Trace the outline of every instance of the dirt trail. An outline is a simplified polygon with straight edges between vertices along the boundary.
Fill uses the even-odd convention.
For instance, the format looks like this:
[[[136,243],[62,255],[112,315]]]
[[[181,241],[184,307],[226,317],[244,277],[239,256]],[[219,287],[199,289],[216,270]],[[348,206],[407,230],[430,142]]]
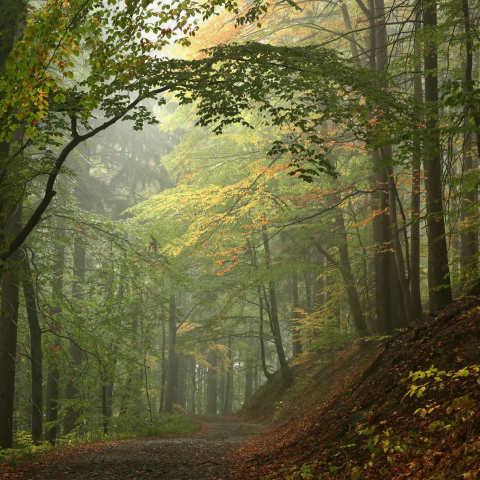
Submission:
[[[255,436],[266,430],[266,426],[241,422],[228,417],[211,415],[196,415],[191,418],[208,428],[201,433],[183,437],[157,438],[141,439],[101,445],[95,450],[61,459],[56,463],[36,467],[34,471],[20,477],[11,477],[26,480],[71,480],[97,479],[114,480],[126,479],[151,480],[174,480],[187,479],[220,480],[234,478],[229,469],[228,456],[234,453],[239,446]]]

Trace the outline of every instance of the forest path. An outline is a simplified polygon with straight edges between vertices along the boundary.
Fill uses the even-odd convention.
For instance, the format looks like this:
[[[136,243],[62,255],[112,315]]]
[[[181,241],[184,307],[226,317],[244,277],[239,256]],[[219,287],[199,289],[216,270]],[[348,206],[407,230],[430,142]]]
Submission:
[[[46,465],[37,466],[35,471],[27,473],[21,480],[71,480],[97,479],[116,480],[124,479],[153,480],[182,480],[187,479],[220,480],[236,478],[230,473],[228,456],[232,455],[239,446],[266,430],[267,426],[242,422],[229,417],[216,415],[191,415],[192,419],[205,427],[197,434],[182,437],[150,438],[96,445],[94,449],[68,456]]]

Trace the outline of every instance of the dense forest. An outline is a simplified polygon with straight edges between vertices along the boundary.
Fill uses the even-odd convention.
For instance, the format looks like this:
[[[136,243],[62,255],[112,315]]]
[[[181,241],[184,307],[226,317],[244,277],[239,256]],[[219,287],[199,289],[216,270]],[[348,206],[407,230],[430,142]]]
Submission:
[[[439,314],[460,298],[471,308],[479,295],[478,182],[480,146],[479,47],[479,5],[471,0],[387,0],[298,1],[171,0],[0,0],[0,234],[1,302],[0,325],[0,450],[72,443],[156,431],[155,426],[191,414],[227,415],[238,411],[268,381],[278,381],[287,389],[296,384],[298,366],[321,358],[323,363],[335,362],[346,351],[363,352],[404,332],[422,330],[414,327],[427,315]]]

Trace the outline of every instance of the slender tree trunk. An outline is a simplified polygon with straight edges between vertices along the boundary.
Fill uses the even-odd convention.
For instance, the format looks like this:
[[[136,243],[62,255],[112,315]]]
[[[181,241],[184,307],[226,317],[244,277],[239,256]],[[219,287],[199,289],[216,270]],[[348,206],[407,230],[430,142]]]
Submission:
[[[218,392],[218,403],[220,406],[220,412],[222,415],[225,414],[225,401],[226,381],[226,377],[227,373],[222,371],[222,375],[220,377]]]
[[[388,183],[387,174],[385,168],[379,168],[380,158],[378,151],[373,151],[372,156],[375,171],[376,188],[379,189],[376,196],[378,200],[377,206],[379,211],[374,218],[373,231],[376,248],[375,258],[376,258],[376,279],[375,283],[376,289],[377,314],[379,318],[378,327],[380,331],[383,331],[389,335],[393,332],[392,321],[392,305],[391,276],[390,269],[391,258],[389,240],[388,189],[387,191]]]
[[[167,378],[165,396],[165,411],[168,413],[173,413],[173,406],[175,402],[176,393],[178,383],[177,372],[176,343],[176,301],[174,296],[170,296],[170,300],[169,330],[168,339],[168,363]]]
[[[339,252],[340,263],[336,262],[333,256],[323,249],[320,243],[316,242],[317,248],[320,254],[324,255],[329,261],[337,265],[342,275],[344,282],[351,314],[352,314],[356,331],[362,337],[367,336],[368,332],[365,318],[363,314],[354,276],[351,269],[347,239],[347,234],[344,221],[343,214],[338,208],[334,218],[335,226],[335,235],[334,240]]]
[[[400,297],[397,293],[398,275],[396,263],[394,254],[391,250],[390,240],[391,232],[391,225],[388,207],[389,193],[388,189],[389,181],[389,174],[386,166],[382,166],[377,172],[377,184],[382,187],[380,194],[380,206],[382,211],[381,220],[381,268],[381,279],[384,283],[381,287],[383,306],[385,332],[389,335],[393,333],[393,326],[401,324],[403,304],[399,304]],[[380,72],[385,72],[388,61],[388,43],[385,4],[384,0],[371,0],[371,21],[376,27],[370,34],[376,36],[374,54],[376,58],[375,69]],[[380,155],[375,151],[374,158],[374,167],[378,168],[380,161]],[[388,85],[382,82],[382,87],[387,89]],[[385,155],[391,157],[391,150]]]
[[[450,280],[444,216],[442,181],[442,162],[440,144],[440,136],[438,128],[439,116],[438,100],[439,96],[438,89],[437,23],[437,0],[429,0],[424,3],[424,24],[427,35],[425,43],[425,99],[427,106],[426,127],[424,139],[424,167],[426,174],[427,212],[427,225],[429,262],[430,290],[431,303],[435,311],[440,310],[453,301]]]
[[[178,367],[178,399],[177,404],[184,409],[186,408],[186,379],[187,359],[184,354],[180,354],[177,361]]]
[[[196,361],[194,357],[192,357],[192,414],[196,414],[196,391],[197,387],[196,382]]]
[[[473,29],[472,24],[472,20],[470,16],[469,0],[461,0],[462,6],[462,12],[464,21],[465,35],[465,54],[466,58],[465,67],[465,73],[466,89],[470,95],[472,94],[474,89],[473,70],[473,39],[476,32],[472,32]],[[477,153],[479,160],[480,158],[480,116],[478,102],[475,104],[466,105],[471,109],[471,114],[474,120],[476,137]]]
[[[463,228],[467,230],[461,235],[461,264],[464,280],[467,286],[471,286],[472,280],[478,278],[478,229],[475,223],[476,206],[475,205],[477,197],[473,183],[474,163],[471,146],[472,142],[472,135],[468,131],[465,136],[464,147],[464,159],[463,172],[466,179],[467,188],[462,194],[462,218]],[[473,52],[472,29],[469,4],[468,0],[462,0],[462,10],[465,27],[465,52],[466,56],[465,67],[465,75],[466,89],[470,95],[473,91]],[[468,105],[465,107],[471,109],[476,131],[477,157],[477,164],[480,157],[480,118],[477,105]],[[467,115],[465,119],[465,126],[470,126],[469,116]]]
[[[224,407],[223,409],[225,414],[232,414],[233,385],[233,367],[234,369],[233,360],[233,354],[232,341],[231,336],[228,341],[228,350],[227,354],[228,362],[228,369],[226,377],[226,383],[224,403]]]
[[[293,375],[288,366],[285,355],[281,335],[276,294],[274,282],[269,282],[269,289],[270,312],[272,332],[282,373],[284,379],[288,384],[293,379]],[[271,269],[271,256],[269,240],[267,230],[264,224],[262,228],[264,246],[266,258],[266,265],[267,269]]]
[[[57,422],[58,417],[59,395],[59,383],[60,379],[59,362],[60,341],[57,337],[54,342],[49,347],[51,358],[47,378],[46,405],[46,423]],[[56,304],[61,296],[63,288],[63,273],[65,266],[65,246],[59,243],[55,248],[54,275],[52,286],[53,293],[52,298],[54,305],[52,312],[55,326],[57,325],[58,317],[61,314],[62,308]],[[45,434],[45,439],[53,445],[56,441],[58,426],[54,425],[46,429]]]
[[[415,318],[421,318],[422,314],[422,307],[420,277],[420,221],[421,187],[421,141],[417,134],[414,138],[413,148],[412,171],[411,204],[411,238],[410,242],[411,252],[410,256],[411,262],[411,268],[410,285],[413,308],[413,313]],[[421,66],[419,63],[415,65],[414,90],[414,97],[419,106],[423,104],[423,88],[421,76]],[[417,31],[420,28],[419,23],[421,19],[420,8],[420,3],[418,6],[419,11],[416,16],[415,33],[416,31],[414,48],[416,55],[420,55],[419,50],[419,44]]]
[[[197,371],[198,372],[197,377],[197,381],[196,408],[197,413],[204,413],[205,411],[204,407],[205,403],[204,388],[204,378],[202,365],[198,364]]]
[[[247,356],[246,366],[245,389],[245,402],[253,395],[254,373],[254,366],[253,361],[252,354],[249,350],[246,354]],[[253,339],[253,328],[252,325],[249,329],[249,339]]]
[[[315,273],[313,298],[314,302],[314,310],[317,310],[324,304],[326,295],[325,296],[325,292],[327,287],[327,278],[324,274],[323,268],[325,264],[325,257],[317,251],[318,255],[318,264],[321,270]]]
[[[207,373],[207,413],[217,415],[217,373],[216,369],[217,365],[217,352],[213,347],[207,356],[209,365]]]
[[[302,341],[299,328],[299,317],[300,315],[298,311],[300,307],[299,301],[298,278],[296,274],[292,278],[293,307],[292,318],[292,331],[293,357],[296,358],[302,354]]]
[[[105,394],[105,418],[104,416],[105,429],[108,430],[108,425],[113,414],[113,401],[114,383],[115,379],[114,376],[116,369],[117,360],[116,355],[113,360],[112,370],[109,373],[109,379],[107,375],[105,379],[105,384],[102,389],[102,395]],[[124,294],[124,279],[121,275],[117,296],[118,302],[121,302]],[[114,343],[110,348],[116,353],[118,350],[118,348]],[[112,281],[113,283],[113,276]]]
[[[76,239],[74,243],[74,257],[73,274],[75,279],[73,283],[72,292],[72,297],[77,300],[82,300],[83,296],[81,292],[81,286],[85,281],[86,259],[86,250],[81,240]],[[71,371],[69,379],[67,380],[65,397],[68,402],[74,402],[79,397],[80,393],[78,386],[78,379],[77,374],[82,362],[83,356],[81,351],[76,342],[70,341],[69,351],[72,362],[70,367]],[[75,427],[80,416],[80,412],[78,408],[72,405],[67,405],[64,423],[64,435],[69,434]]]
[[[23,288],[25,300],[30,333],[30,356],[32,377],[32,439],[35,444],[41,443],[43,438],[43,372],[42,331],[38,317],[36,302],[35,291],[32,281],[32,275],[28,259],[26,256],[24,260],[25,277],[23,281]]]
[[[305,291],[306,309],[307,313],[310,314],[313,312],[312,297],[312,291],[311,272],[304,272]],[[297,280],[297,297],[298,295],[298,278]],[[298,304],[299,306],[299,302],[297,302]]]
[[[358,65],[360,65],[360,61],[359,57],[357,44],[354,38],[354,34],[348,34],[347,38],[349,42],[350,50],[353,61]],[[340,6],[345,27],[347,31],[352,32],[352,26],[347,4],[343,2]]]
[[[258,287],[259,303],[259,335],[260,351],[262,370],[267,380],[273,379],[273,374],[269,373],[266,363],[266,357],[264,339],[264,331],[263,327],[264,325],[263,304],[263,300],[260,287]]]
[[[160,403],[159,412],[162,413],[164,409],[164,403],[166,376],[166,369],[167,365],[165,357],[166,349],[166,334],[165,327],[164,308],[162,304],[162,351],[161,355],[162,360],[161,375],[161,382]]]
[[[398,276],[404,303],[407,322],[410,323],[415,319],[413,311],[413,305],[410,292],[409,282],[405,270],[405,262],[400,237],[400,232],[398,228],[397,212],[396,207],[396,184],[393,175],[393,169],[390,165],[388,168],[389,196],[389,206],[391,230],[391,235],[393,238],[393,243],[395,254],[396,264]]]
[[[474,163],[471,151],[471,134],[467,132],[464,144],[465,156],[464,155],[463,175],[466,180],[466,188],[462,195],[461,205],[462,226],[464,230],[461,235],[461,246],[460,253],[461,257],[462,279],[467,286],[471,286],[472,280],[478,278],[478,227],[475,221],[476,214],[475,210],[476,208],[475,203],[477,195],[474,188],[472,188],[473,178],[476,178],[474,167]],[[468,117],[465,123],[468,124]]]

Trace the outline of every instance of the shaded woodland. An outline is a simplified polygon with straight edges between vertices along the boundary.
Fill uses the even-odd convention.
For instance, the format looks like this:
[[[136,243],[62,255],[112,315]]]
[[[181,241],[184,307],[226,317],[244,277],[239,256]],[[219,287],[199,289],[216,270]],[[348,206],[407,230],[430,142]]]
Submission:
[[[418,323],[426,314],[437,315],[459,298],[472,309],[479,294],[478,181],[480,145],[478,4],[469,0],[352,1],[244,2],[49,0],[3,0],[0,6],[0,243],[1,278],[0,355],[0,448],[9,449],[25,442],[59,444],[92,436],[105,437],[147,430],[172,414],[233,414],[267,381],[280,376],[283,388],[292,388],[300,364],[337,361],[341,353],[363,351],[413,330],[416,342],[428,328]]]

